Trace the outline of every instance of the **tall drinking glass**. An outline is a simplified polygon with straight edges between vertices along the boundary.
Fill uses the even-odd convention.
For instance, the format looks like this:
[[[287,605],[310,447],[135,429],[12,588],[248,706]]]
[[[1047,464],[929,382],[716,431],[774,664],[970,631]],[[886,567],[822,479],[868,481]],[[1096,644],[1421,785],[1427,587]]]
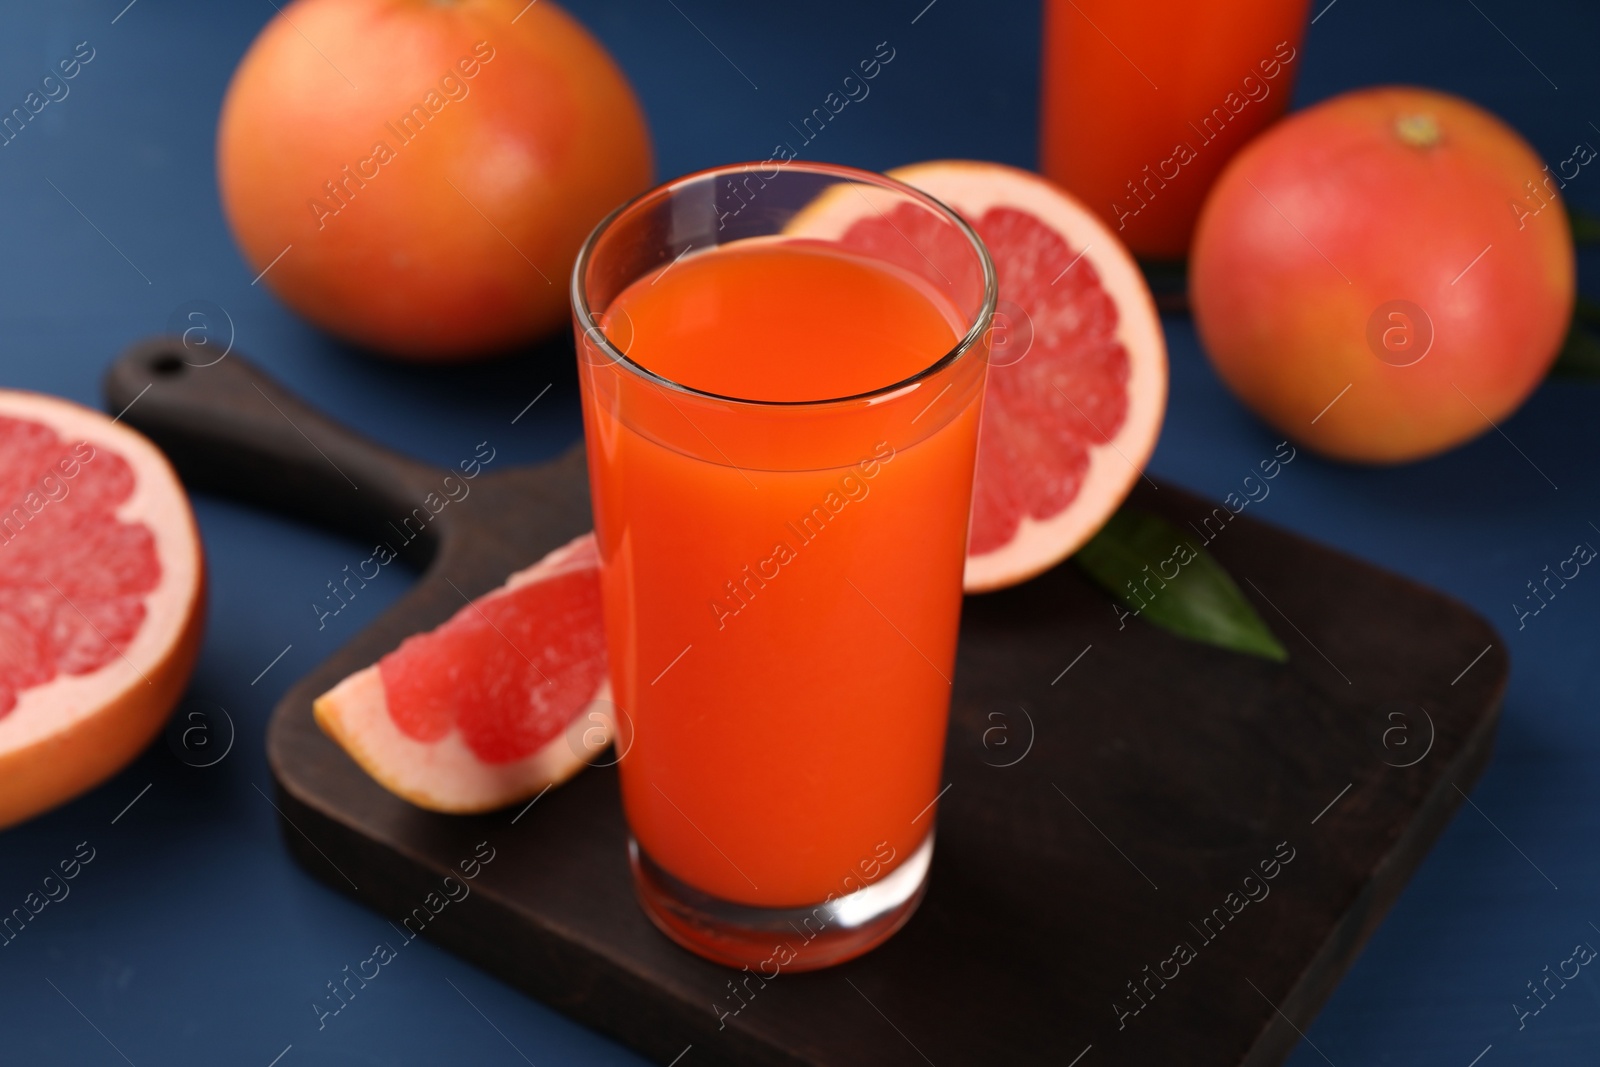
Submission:
[[[996,278],[983,244],[964,222],[931,197],[882,176],[832,165],[770,162],[705,170],[647,192],[602,222],[579,253],[572,283],[583,407],[632,872],[644,910],[667,935],[701,955],[767,975],[826,966],[866,951],[902,926],[921,898],[930,860],[954,662],[968,516]]]

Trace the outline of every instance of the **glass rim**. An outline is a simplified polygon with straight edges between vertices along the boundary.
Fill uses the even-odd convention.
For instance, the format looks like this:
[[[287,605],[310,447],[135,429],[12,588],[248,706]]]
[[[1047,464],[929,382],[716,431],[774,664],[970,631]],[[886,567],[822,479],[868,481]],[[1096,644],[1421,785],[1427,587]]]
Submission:
[[[570,302],[582,326],[580,332],[612,360],[642,379],[686,395],[726,403],[756,407],[804,408],[880,399],[899,392],[949,368],[975,347],[994,317],[998,299],[997,275],[987,247],[969,224],[944,202],[888,175],[838,164],[794,160],[780,164],[782,170],[794,169],[899,191],[952,222],[978,256],[983,277],[983,295],[978,312],[967,330],[949,351],[908,377],[880,387],[851,395],[813,400],[763,400],[726,395],[687,386],[649,370],[615,346],[597,322],[586,293],[585,278],[598,241],[616,222],[645,205],[686,185],[715,176],[751,173],[770,169],[770,163],[752,162],[725,164],[692,172],[662,183],[625,201],[602,219],[582,243],[570,279]]]

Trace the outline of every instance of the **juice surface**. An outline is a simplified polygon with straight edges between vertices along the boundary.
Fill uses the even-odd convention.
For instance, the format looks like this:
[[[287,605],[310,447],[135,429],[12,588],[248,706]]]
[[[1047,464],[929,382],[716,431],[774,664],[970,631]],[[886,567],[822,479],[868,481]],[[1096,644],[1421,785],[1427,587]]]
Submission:
[[[1308,0],[1152,0],[1136,4],[1121,0],[1046,0],[1042,74],[1041,170],[1097,211],[1139,257],[1173,259],[1185,256],[1204,195],[1230,156],[1286,109],[1300,62],[1299,49],[1307,18]]]
[[[814,401],[853,396],[899,382],[924,369],[955,346],[958,336],[954,316],[930,286],[872,260],[814,242],[756,239],[686,258],[632,285],[607,308],[606,331],[636,363],[671,381],[705,392],[747,400]]]
[[[706,434],[698,455],[662,443],[667,429],[608,408],[586,383],[585,412],[614,693],[619,708],[622,796],[632,834],[654,861],[682,881],[724,900],[771,907],[811,905],[873,884],[920,846],[932,826],[946,731],[981,381],[970,403],[917,424],[917,437],[888,442],[837,421],[816,444],[828,463],[736,467],[727,459],[793,409],[752,407]],[[606,309],[607,332],[639,365],[703,391],[765,401],[847,397],[901,381],[941,359],[965,327],[930,285],[887,266],[819,246],[757,239],[693,255],[630,285]],[[692,417],[679,396],[661,420]]]

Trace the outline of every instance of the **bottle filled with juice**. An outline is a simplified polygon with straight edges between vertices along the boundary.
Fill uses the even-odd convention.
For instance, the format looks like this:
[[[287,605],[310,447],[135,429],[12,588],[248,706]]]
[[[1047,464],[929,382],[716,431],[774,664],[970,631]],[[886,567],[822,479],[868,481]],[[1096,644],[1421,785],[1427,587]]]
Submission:
[[[992,269],[974,234],[938,204],[882,177],[820,165],[791,164],[778,174],[742,168],[696,175],[645,196],[595,233],[574,274],[585,426],[618,729],[621,784],[636,883],[648,913],[671,937],[713,959],[769,970],[820,967],[865,951],[903,923],[920,897],[931,849],[952,678],[985,356],[981,326],[993,301]],[[901,248],[851,245],[844,219],[880,211],[905,233]]]
[[[1041,170],[1100,214],[1139,258],[1172,261],[1185,257],[1205,194],[1229,158],[1254,135],[1285,112],[1301,60],[1300,50],[1309,0],[1046,0],[1042,65]]]

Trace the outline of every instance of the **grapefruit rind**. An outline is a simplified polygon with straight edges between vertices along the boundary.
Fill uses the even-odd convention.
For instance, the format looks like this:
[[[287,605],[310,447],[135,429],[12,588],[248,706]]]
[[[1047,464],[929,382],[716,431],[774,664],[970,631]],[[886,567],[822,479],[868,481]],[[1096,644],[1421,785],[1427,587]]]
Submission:
[[[972,223],[997,206],[1026,211],[1057,232],[1094,267],[1118,311],[1117,339],[1129,355],[1128,409],[1121,428],[1106,442],[1089,448],[1090,465],[1078,494],[1063,511],[1043,520],[1024,514],[1013,539],[999,549],[967,557],[963,585],[967,593],[987,592],[1015,585],[1055,566],[1092,537],[1128,495],[1153,452],[1165,412],[1168,384],[1166,347],[1158,313],[1142,272],[1119,238],[1092,211],[1058,187],[1035,174],[995,163],[950,160],[916,164],[889,171],[888,176],[913,186],[945,204]],[[784,232],[830,240],[842,237],[855,222],[883,209],[871,200],[876,189],[833,187],[793,217]]]
[[[100,668],[83,675],[60,674],[48,682],[20,691],[16,706],[0,720],[0,828],[12,825],[64,802],[112,776],[135,757],[159,731],[187,684],[196,660],[204,626],[205,566],[197,526],[180,482],[164,454],[142,435],[98,412],[59,398],[26,392],[0,391],[0,414],[47,425],[65,442],[87,441],[97,450],[119,454],[135,472],[133,492],[114,513],[120,521],[143,523],[152,533],[161,570],[161,582],[144,600],[146,615],[133,641]]]
[[[496,764],[485,762],[468,747],[458,725],[439,741],[422,742],[404,734],[391,715],[379,665],[375,663],[346,678],[312,704],[316,722],[370,777],[394,794],[424,809],[451,814],[473,814],[496,810],[532,796],[573,776],[612,741],[616,724],[609,680],[605,675],[592,697],[574,712],[564,729],[535,751],[514,761]],[[472,603],[478,605],[529,585],[598,566],[598,555],[593,534],[586,534],[553,551],[533,565],[511,575],[502,586]]]

